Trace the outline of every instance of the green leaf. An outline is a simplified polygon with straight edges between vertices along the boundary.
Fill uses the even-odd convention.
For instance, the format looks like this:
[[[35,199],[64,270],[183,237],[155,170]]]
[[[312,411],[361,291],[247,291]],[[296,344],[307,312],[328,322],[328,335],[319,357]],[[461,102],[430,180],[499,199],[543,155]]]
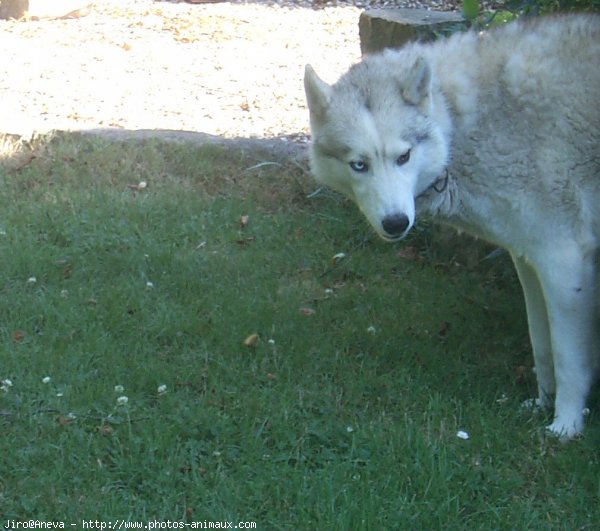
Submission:
[[[479,0],[464,0],[463,5],[463,13],[464,17],[468,20],[474,20],[478,16],[479,12]]]

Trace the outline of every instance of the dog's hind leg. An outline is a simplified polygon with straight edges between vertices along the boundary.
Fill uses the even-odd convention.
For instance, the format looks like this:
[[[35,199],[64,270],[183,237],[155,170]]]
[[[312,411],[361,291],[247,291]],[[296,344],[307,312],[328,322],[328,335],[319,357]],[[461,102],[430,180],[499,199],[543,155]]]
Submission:
[[[562,246],[546,246],[538,256],[539,260],[532,260],[532,267],[536,270],[543,293],[546,304],[552,347],[556,393],[554,422],[548,427],[549,431],[563,438],[570,438],[583,431],[585,403],[594,378],[593,350],[596,343],[595,314],[596,281],[594,253],[585,253],[574,241]]]
[[[538,387],[538,399],[530,404],[536,406],[547,407],[551,406],[551,399],[555,393],[554,366],[553,362],[550,330],[544,295],[536,271],[522,258],[514,255],[512,256],[523,291],[526,305],[530,339],[533,351]]]

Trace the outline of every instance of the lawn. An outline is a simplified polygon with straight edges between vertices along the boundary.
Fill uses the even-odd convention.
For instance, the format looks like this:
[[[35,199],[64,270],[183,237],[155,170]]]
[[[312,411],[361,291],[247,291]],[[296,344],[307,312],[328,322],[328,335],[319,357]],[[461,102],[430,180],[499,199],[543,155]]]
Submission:
[[[0,424],[0,525],[39,519],[83,526],[83,520],[105,522],[255,523],[260,530],[499,529],[593,529],[600,519],[600,422],[596,392],[584,438],[564,445],[544,435],[548,417],[521,412],[518,405],[536,392],[524,306],[509,258],[482,244],[424,224],[407,241],[395,246],[377,240],[352,204],[327,191],[314,194],[316,186],[296,164],[266,164],[267,158],[233,147],[203,146],[155,141],[125,142],[64,135],[23,144],[0,138]]]

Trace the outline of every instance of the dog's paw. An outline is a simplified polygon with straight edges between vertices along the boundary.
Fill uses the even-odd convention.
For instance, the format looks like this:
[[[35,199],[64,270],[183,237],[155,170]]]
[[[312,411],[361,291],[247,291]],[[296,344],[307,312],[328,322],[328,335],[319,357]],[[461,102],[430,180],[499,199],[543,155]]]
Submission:
[[[546,430],[551,436],[556,437],[561,441],[566,442],[582,435],[583,431],[583,421],[575,421],[563,422],[556,418],[553,423],[546,427]]]

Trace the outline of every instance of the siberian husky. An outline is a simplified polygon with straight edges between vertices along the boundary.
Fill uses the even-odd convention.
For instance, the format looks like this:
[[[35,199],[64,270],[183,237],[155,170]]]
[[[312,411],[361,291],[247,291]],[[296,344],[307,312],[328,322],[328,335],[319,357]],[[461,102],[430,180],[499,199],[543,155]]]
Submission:
[[[418,215],[426,215],[509,250],[524,291],[539,390],[537,404],[554,407],[554,419],[547,429],[561,438],[571,438],[583,430],[585,405],[600,359],[598,316],[598,264],[600,244],[600,15],[566,15],[519,22],[483,33],[467,32],[428,44],[418,43],[366,57],[332,86],[326,83],[307,65],[304,80],[312,130],[311,167],[316,179],[353,199],[377,233],[386,240],[398,241],[408,233]]]

